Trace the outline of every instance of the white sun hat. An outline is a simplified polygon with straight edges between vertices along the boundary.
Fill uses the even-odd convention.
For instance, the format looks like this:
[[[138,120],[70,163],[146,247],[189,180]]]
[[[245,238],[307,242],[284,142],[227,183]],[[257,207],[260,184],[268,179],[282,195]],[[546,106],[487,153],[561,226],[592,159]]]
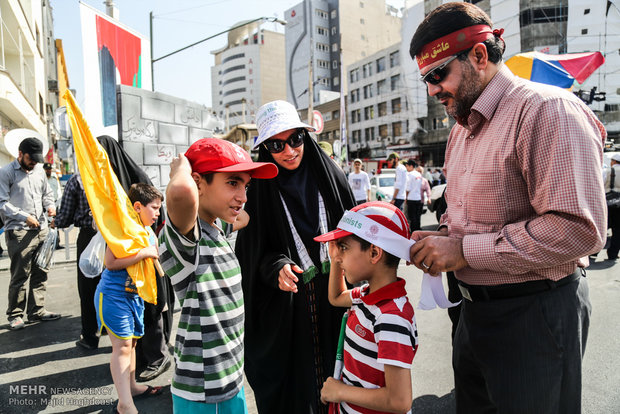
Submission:
[[[255,140],[252,149],[257,148],[261,143],[279,133],[285,131],[298,128],[304,128],[310,132],[314,132],[315,128],[307,124],[301,122],[297,111],[293,105],[288,102],[280,100],[276,100],[263,105],[258,110],[256,116],[256,122],[259,135]]]

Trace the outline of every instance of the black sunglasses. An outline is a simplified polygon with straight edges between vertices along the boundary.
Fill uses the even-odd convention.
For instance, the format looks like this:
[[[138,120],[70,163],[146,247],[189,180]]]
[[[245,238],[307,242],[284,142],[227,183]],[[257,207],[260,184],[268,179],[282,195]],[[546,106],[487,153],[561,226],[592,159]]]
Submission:
[[[299,147],[303,144],[306,131],[303,129],[297,129],[285,140],[272,139],[265,141],[263,145],[269,152],[274,154],[282,152],[285,148],[285,145],[288,144],[291,148],[295,148]]]
[[[467,50],[456,54],[452,56],[447,60],[443,63],[435,68],[424,75],[420,77],[420,80],[429,84],[436,85],[442,82],[449,73],[449,69],[447,67],[450,63],[461,55],[470,52]]]

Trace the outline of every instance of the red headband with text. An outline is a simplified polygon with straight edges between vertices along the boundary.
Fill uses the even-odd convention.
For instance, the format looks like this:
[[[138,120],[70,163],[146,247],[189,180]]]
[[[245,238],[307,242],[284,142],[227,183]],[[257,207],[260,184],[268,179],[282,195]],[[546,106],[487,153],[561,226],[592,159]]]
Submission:
[[[487,25],[482,24],[466,27],[458,30],[426,44],[416,56],[416,58],[419,68],[421,69],[433,63],[472,47],[476,44],[483,42],[493,36],[497,36],[501,38],[504,30],[500,29],[493,30]]]

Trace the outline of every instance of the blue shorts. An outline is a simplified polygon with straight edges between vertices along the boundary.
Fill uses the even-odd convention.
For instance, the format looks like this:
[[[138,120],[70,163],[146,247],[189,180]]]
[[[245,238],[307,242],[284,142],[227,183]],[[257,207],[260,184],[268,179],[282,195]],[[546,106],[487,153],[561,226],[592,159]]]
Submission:
[[[238,393],[230,399],[219,403],[206,403],[188,400],[172,394],[173,404],[173,414],[247,414],[248,412],[247,406],[245,398],[244,387],[242,387]]]
[[[95,293],[95,304],[99,333],[101,333],[102,327],[106,328],[107,332],[112,334],[121,339],[141,338],[144,334],[144,304],[143,299],[136,294],[110,294],[102,292],[98,287]]]

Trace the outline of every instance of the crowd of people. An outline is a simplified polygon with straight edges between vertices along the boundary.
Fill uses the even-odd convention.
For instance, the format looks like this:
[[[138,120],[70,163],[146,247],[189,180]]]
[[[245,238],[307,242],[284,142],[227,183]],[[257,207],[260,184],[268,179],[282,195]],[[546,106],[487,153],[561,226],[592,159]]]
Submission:
[[[587,341],[590,311],[586,273],[588,256],[603,249],[607,232],[605,192],[618,192],[619,159],[613,157],[611,175],[586,174],[582,171],[602,171],[603,126],[589,108],[569,92],[516,78],[501,62],[505,46],[502,33],[479,7],[467,2],[442,4],[425,17],[414,34],[409,48],[431,96],[436,96],[456,122],[448,140],[444,170],[431,173],[411,159],[402,164],[396,152],[387,157],[388,168],[395,168],[394,192],[390,203],[370,201],[370,182],[357,158],[348,177],[312,138],[313,127],[302,122],[295,107],[286,101],[268,102],[256,112],[258,135],[253,144],[259,160],[234,143],[203,137],[173,159],[164,197],[112,137],[98,137],[143,226],[150,230],[150,244],[133,256],[119,258],[108,248],[103,275],[89,279],[77,268],[82,326],[78,347],[95,350],[105,329],[113,347],[110,368],[119,399],[116,413],[137,413],[133,398],[161,395],[162,388],[137,383],[155,378],[171,365],[168,349],[175,294],[181,309],[174,345],[174,372],[171,389],[174,413],[247,413],[243,373],[253,389],[259,413],[347,413],[410,412],[412,403],[411,370],[418,343],[416,319],[397,268],[403,259],[430,275],[453,272],[455,286],[464,297],[452,336],[456,412],[579,413],[581,409],[581,364]],[[50,227],[79,226],[78,252],[82,252],[96,232],[79,173],[70,178],[58,206],[44,172],[34,167],[43,161],[41,142],[29,137],[21,142],[17,159],[0,170],[0,211],[6,230],[12,269],[7,314],[12,331],[24,328],[24,318],[50,322],[62,316],[45,308],[46,271],[33,260]],[[158,278],[158,306],[143,302],[127,267],[145,258],[158,259],[166,275]],[[435,231],[422,231],[420,217],[432,185],[448,181],[445,197],[448,208]],[[618,210],[609,209],[614,237],[607,252],[611,260],[618,257]],[[238,231],[234,250],[226,236]],[[339,345],[343,347],[342,363],[335,361]]]

